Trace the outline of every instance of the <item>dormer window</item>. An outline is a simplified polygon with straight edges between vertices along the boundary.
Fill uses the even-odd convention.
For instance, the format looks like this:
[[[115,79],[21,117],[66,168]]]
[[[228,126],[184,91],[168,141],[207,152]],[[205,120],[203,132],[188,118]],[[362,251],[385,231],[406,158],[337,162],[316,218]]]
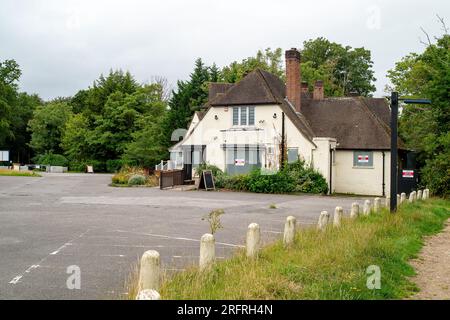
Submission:
[[[250,126],[255,124],[255,107],[251,106],[242,106],[238,107],[233,107],[233,125],[236,126]]]

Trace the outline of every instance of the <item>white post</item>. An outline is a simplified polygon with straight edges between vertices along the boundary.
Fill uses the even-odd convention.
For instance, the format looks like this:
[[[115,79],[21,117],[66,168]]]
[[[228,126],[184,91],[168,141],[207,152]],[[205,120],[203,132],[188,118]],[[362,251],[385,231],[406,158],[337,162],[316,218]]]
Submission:
[[[426,200],[428,196],[427,191],[429,189],[424,189],[423,192],[422,199],[425,200]]]
[[[376,197],[374,200],[374,213],[379,213],[379,211],[381,207],[381,202],[380,198]]]
[[[413,203],[414,201],[414,191],[412,191],[409,195],[409,200],[408,198],[409,203]]]
[[[350,215],[351,218],[357,218],[359,215],[359,204],[356,202],[352,203],[352,205]]]
[[[386,196],[385,201],[385,207],[389,209],[390,207],[390,196]]]
[[[365,200],[364,204],[363,213],[363,214],[367,216],[370,215],[371,208],[371,204],[370,200]]]
[[[417,195],[417,200],[422,200],[423,195],[423,191],[422,190],[418,190]]]
[[[200,251],[199,266],[200,270],[204,270],[213,264],[215,259],[215,240],[213,235],[211,234],[205,234],[201,237],[200,246]]]
[[[160,273],[161,275],[160,266],[160,256],[158,252],[154,250],[149,250],[144,253],[141,258],[140,264],[139,281],[139,285],[138,287],[139,291],[150,289],[159,290],[160,280]]]
[[[401,193],[400,200],[400,204],[403,204],[406,200],[406,193],[402,192],[404,193]]]
[[[335,208],[333,223],[334,227],[340,227],[343,214],[343,208],[339,206]]]
[[[256,223],[251,223],[248,227],[247,233],[246,244],[246,251],[247,257],[254,258],[252,257],[257,257],[259,249],[260,241],[260,228],[258,224]]]
[[[136,300],[160,300],[161,298],[160,294],[155,290],[151,289],[148,289],[139,291],[136,297]]]
[[[288,216],[286,220],[284,229],[283,242],[285,246],[286,247],[287,247],[293,244],[295,239],[296,227],[296,218],[292,216]]]
[[[401,198],[399,194],[397,194],[397,209],[401,203]]]
[[[318,225],[318,229],[323,231],[326,230],[327,225],[329,221],[330,216],[328,212],[326,211],[322,211],[319,218]]]

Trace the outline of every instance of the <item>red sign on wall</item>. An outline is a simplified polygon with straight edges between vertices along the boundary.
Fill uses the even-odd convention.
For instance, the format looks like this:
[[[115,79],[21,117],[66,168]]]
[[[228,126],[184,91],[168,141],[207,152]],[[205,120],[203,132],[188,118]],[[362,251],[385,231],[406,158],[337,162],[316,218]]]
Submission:
[[[358,162],[363,163],[368,163],[369,161],[369,156],[367,155],[358,155]]]
[[[414,170],[402,170],[402,177],[405,178],[414,178]]]

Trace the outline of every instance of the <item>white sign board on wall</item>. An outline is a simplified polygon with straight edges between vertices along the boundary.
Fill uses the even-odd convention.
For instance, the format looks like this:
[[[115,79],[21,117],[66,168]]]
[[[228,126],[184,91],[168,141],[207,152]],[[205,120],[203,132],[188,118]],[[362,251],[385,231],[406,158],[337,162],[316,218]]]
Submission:
[[[0,161],[9,161],[9,151],[4,151],[0,150]]]

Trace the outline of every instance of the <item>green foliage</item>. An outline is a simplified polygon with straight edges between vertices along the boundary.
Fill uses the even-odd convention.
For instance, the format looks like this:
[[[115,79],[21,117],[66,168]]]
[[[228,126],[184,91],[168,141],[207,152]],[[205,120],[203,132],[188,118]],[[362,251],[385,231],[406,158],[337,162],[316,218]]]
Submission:
[[[429,106],[411,105],[403,106],[399,121],[399,133],[408,148],[417,152],[417,160],[422,169],[422,184],[429,187],[434,194],[449,196],[450,148],[449,138],[450,124],[450,74],[450,35],[445,34],[436,39],[436,43],[430,43],[423,53],[411,53],[395,64],[394,68],[388,71],[387,75],[394,87],[386,89],[398,91],[400,95],[415,98],[429,98],[433,103]]]
[[[241,80],[246,75],[256,69],[261,69],[272,73],[284,80],[285,74],[283,67],[283,52],[281,48],[277,48],[274,50],[268,48],[263,51],[258,50],[255,56],[244,59],[240,62],[235,61],[221,69],[221,77],[223,81],[230,83],[235,83]]]
[[[112,173],[117,172],[118,172],[125,166],[135,166],[137,162],[133,161],[120,159],[116,159],[114,160],[107,160],[106,163],[106,172]]]
[[[36,157],[36,161],[37,163],[43,165],[60,166],[67,167],[69,163],[69,161],[64,156],[60,154],[47,153]]]
[[[128,185],[129,176],[124,173],[120,172],[118,173],[116,173],[112,178],[112,183],[115,184],[124,185]]]
[[[313,87],[315,80],[324,80],[325,95],[330,96],[344,96],[349,94],[355,92],[363,96],[370,96],[375,90],[374,81],[376,80],[374,76],[373,65],[371,58],[371,52],[363,48],[354,48],[329,41],[322,37],[309,40],[303,43],[304,48],[301,52],[302,58],[302,81],[307,81],[311,89]]]
[[[43,103],[37,95],[30,95],[18,92],[18,81],[21,75],[21,71],[18,64],[13,60],[0,61],[0,148],[5,148],[10,150],[10,156],[12,161],[17,162],[24,162],[25,158],[28,162],[31,155],[31,151],[28,143],[30,140],[30,134],[26,130],[28,122],[31,118],[35,107]]]
[[[36,108],[33,114],[33,118],[28,122],[28,128],[31,133],[31,138],[30,145],[36,153],[41,154],[48,152],[53,153],[62,153],[62,148],[60,147],[62,134],[66,123],[71,116],[72,115],[71,108],[66,102],[60,102],[56,101],[47,103]]]
[[[424,184],[431,189],[434,194],[440,195],[446,198],[450,198],[450,132],[446,132],[448,133],[443,135],[436,140],[436,144],[440,147],[440,152],[433,157],[426,160],[425,165],[422,171],[423,176]]]
[[[61,143],[64,152],[74,165],[78,166],[91,159],[97,159],[99,171],[115,172],[124,164],[138,164],[144,166],[152,166],[167,156],[167,149],[162,144],[160,124],[166,113],[166,103],[163,99],[163,87],[157,83],[139,86],[130,74],[119,71],[111,71],[107,77],[101,75],[91,88],[80,91],[71,99],[70,103],[76,113],[70,117],[65,126]]]
[[[317,171],[310,167],[305,165],[304,161],[297,161],[297,162],[286,164],[285,170],[288,175],[293,179],[295,185],[294,192],[315,193],[319,193],[326,194],[328,190],[328,186],[326,181],[324,177]]]
[[[219,175],[215,177],[215,186],[218,188],[222,188],[239,191],[248,191],[249,175],[245,174],[233,175],[232,176],[225,174],[221,175]]]
[[[135,174],[130,177],[128,181],[128,185],[132,186],[137,185],[144,185],[146,181],[146,180],[145,176],[137,174]]]
[[[172,133],[177,129],[186,129],[193,116],[194,112],[199,110],[206,103],[208,96],[208,82],[213,81],[217,81],[218,74],[217,67],[207,67],[200,58],[195,61],[194,71],[192,72],[188,81],[178,81],[176,90],[172,92],[172,97],[169,102],[169,110],[161,125],[163,133],[163,146],[168,147],[179,141],[172,141]]]
[[[328,189],[326,181],[322,175],[312,168],[306,166],[304,162],[298,161],[298,162],[287,164],[284,169],[272,174],[266,174],[259,169],[253,170],[250,174],[236,175],[231,176],[224,174],[219,174],[215,175],[215,183],[216,187],[240,191],[247,191],[259,193],[290,193],[294,192],[313,193],[327,193]]]
[[[210,231],[210,232],[213,236],[218,230],[223,228],[220,218],[224,213],[224,209],[217,209],[210,212],[202,218],[203,221],[207,221],[209,223]]]
[[[211,165],[207,163],[201,163],[195,169],[195,174],[200,177],[201,177],[203,171],[206,170],[211,170],[212,173],[214,178],[223,175],[223,171],[216,166],[215,165]]]
[[[295,191],[295,183],[293,178],[285,171],[280,171],[274,174],[262,174],[260,170],[255,170],[250,173],[248,182],[247,183],[247,190],[251,192],[262,193],[289,193]]]

